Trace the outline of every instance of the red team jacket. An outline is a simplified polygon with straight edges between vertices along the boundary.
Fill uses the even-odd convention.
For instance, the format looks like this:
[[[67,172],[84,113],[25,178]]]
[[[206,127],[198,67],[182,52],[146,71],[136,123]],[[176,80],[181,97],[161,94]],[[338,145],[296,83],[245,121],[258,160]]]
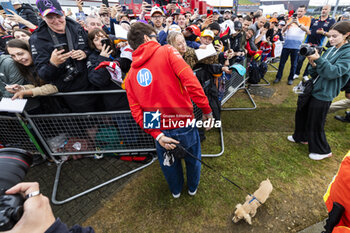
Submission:
[[[168,45],[162,46],[156,42],[152,41],[140,45],[132,54],[133,60],[130,70],[125,81],[125,87],[132,115],[135,120],[144,130],[155,138],[162,132],[160,130],[180,128],[177,122],[191,120],[193,119],[193,107],[190,99],[202,110],[204,114],[208,114],[212,112],[207,98],[197,78],[188,64],[183,59],[176,49]],[[161,121],[160,128],[156,129],[144,129],[144,112],[155,112],[158,110],[161,114]]]

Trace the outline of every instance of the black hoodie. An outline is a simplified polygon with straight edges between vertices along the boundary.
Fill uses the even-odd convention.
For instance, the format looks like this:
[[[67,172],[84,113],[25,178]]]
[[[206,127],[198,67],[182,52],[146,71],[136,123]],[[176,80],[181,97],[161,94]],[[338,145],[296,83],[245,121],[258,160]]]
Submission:
[[[31,22],[32,24],[37,25],[38,25],[38,18],[34,10],[30,5],[26,4],[22,4],[22,6],[21,7],[17,9],[18,14],[24,19]]]

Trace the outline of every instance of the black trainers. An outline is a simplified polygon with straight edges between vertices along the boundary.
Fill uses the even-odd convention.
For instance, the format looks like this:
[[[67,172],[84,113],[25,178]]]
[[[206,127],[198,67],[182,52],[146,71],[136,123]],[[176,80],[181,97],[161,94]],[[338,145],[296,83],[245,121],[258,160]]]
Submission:
[[[343,118],[343,116],[339,116],[339,115],[334,116],[334,118],[338,120],[346,123],[350,123],[350,113],[346,112],[346,114]]]

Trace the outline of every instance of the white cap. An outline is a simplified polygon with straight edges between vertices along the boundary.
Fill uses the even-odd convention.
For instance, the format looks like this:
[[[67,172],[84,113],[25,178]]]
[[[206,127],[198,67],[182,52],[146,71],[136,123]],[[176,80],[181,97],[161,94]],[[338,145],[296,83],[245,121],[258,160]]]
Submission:
[[[168,32],[170,33],[171,32],[181,32],[181,30],[180,26],[176,25],[177,24],[172,24],[169,28]]]
[[[154,7],[153,7],[150,14],[151,16],[155,13],[161,13],[159,14],[164,15],[163,11],[158,7],[156,6]]]
[[[12,5],[22,4],[23,3],[18,0],[12,0]]]

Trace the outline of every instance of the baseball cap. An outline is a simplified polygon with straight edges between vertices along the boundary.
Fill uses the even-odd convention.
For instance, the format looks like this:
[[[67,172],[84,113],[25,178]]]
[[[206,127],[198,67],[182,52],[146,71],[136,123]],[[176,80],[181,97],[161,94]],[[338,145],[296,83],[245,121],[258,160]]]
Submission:
[[[175,24],[174,24],[170,26],[168,31],[169,33],[172,32],[180,32],[181,34],[181,30],[180,26],[179,26]]]
[[[229,12],[227,13],[232,13],[232,11],[227,9],[227,10],[224,11],[224,13]]]
[[[159,14],[164,15],[163,11],[158,7],[156,6],[152,8],[150,16],[151,15],[152,17],[154,13],[161,13]]]
[[[171,15],[171,16],[180,15],[181,14],[181,10],[180,9],[176,9]]]
[[[213,9],[213,14],[220,14],[218,10],[216,8],[214,11]]]
[[[234,21],[234,27],[235,31],[238,31],[242,29],[242,23],[239,21]]]
[[[23,3],[18,0],[14,0],[10,3],[12,3],[12,5],[22,4]]]
[[[270,21],[270,23],[273,23],[278,22],[277,18],[271,18]]]
[[[214,33],[210,30],[207,29],[205,30],[201,33],[201,37],[205,37],[208,36],[212,38],[213,40],[214,38]]]
[[[58,1],[54,0],[37,0],[36,3],[37,7],[40,12],[41,15],[44,16],[45,16],[50,13],[54,13],[63,16],[63,11]]]
[[[195,35],[200,37],[201,35],[201,33],[199,27],[196,25],[191,25],[186,28],[186,29],[190,31]]]
[[[280,20],[279,25],[283,25],[283,26],[287,23],[285,21],[281,21]]]

